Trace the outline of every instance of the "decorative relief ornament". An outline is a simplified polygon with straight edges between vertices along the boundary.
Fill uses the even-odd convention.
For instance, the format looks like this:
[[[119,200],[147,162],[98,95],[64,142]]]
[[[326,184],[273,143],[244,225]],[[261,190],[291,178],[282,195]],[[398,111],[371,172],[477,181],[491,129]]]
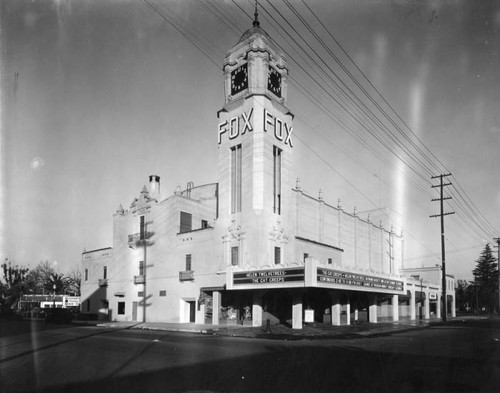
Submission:
[[[286,235],[280,219],[278,219],[276,223],[272,226],[270,233],[269,231],[270,240],[272,240],[278,243],[287,243],[288,241],[288,236]]]
[[[236,220],[233,220],[231,226],[227,228],[227,233],[224,235],[222,237],[225,242],[230,241],[239,241],[244,233],[243,233],[241,225],[236,224]]]
[[[132,213],[143,212],[149,209],[152,202],[156,202],[156,200],[150,197],[147,188],[144,186],[138,198],[134,198],[134,199],[130,206],[130,209]]]

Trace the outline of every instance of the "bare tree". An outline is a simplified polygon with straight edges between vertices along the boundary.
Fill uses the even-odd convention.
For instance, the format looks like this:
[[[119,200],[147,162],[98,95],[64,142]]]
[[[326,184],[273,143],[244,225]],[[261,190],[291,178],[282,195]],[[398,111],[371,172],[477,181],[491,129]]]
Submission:
[[[56,272],[49,261],[45,260],[40,262],[34,269],[30,271],[27,277],[28,282],[28,286],[32,293],[39,294],[43,294],[47,292],[47,286],[50,279],[52,275]]]
[[[67,292],[75,296],[80,296],[81,292],[81,281],[82,275],[79,266],[75,266],[67,276],[68,280],[68,283]]]

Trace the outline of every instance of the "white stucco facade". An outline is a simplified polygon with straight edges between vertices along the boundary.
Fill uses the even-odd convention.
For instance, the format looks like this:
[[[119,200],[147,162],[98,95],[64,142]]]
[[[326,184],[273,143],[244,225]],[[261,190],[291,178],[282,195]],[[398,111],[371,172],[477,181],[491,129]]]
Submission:
[[[299,330],[307,322],[342,324],[364,319],[374,323],[384,319],[395,320],[405,317],[415,319],[417,281],[404,271],[404,244],[402,236],[329,203],[320,196],[307,195],[299,186],[294,175],[294,153],[293,114],[287,107],[287,61],[256,22],[229,52],[223,62],[225,94],[224,105],[218,113],[218,125],[214,132],[214,149],[218,149],[217,182],[200,186],[189,185],[184,190],[162,197],[159,176],[150,176],[148,183],[127,209],[119,208],[113,216],[113,247],[82,253],[82,269],[88,273],[82,284],[82,313],[97,314],[100,319],[123,321],[222,323],[244,323],[259,326],[268,320],[290,324]],[[424,293],[439,293],[440,280],[430,276],[425,281]],[[431,317],[427,304],[425,317]]]

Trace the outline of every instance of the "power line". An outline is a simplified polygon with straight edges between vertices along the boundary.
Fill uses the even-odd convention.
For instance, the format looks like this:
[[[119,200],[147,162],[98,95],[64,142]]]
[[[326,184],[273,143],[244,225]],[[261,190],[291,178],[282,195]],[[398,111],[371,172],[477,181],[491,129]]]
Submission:
[[[168,23],[207,57],[207,59],[213,63],[217,67],[219,67],[217,60],[216,61],[217,57],[212,53],[215,51],[208,51],[206,48],[214,47],[210,42],[206,40],[202,43],[197,41],[204,36],[198,33],[193,37],[189,30],[190,29],[196,31],[191,27],[181,26],[186,23],[172,12],[170,10],[168,15],[165,11],[160,10],[157,6],[153,5],[149,0],[143,0],[144,3],[164,20]],[[163,8],[167,8],[164,4]]]
[[[406,165],[411,169],[415,171],[407,162]],[[284,17],[281,13],[277,12],[282,16],[283,19]],[[427,172],[429,172],[429,168],[427,166]],[[421,174],[419,175],[422,177],[425,175]],[[416,146],[415,143],[412,142],[414,146]],[[427,158],[428,162],[429,161],[431,160]],[[472,217],[470,214],[467,216]],[[273,18],[275,21],[275,22],[277,21]],[[383,143],[383,142],[379,140],[379,141]],[[276,7],[272,7],[275,8],[276,10]],[[399,157],[400,159],[402,158],[400,157]],[[402,160],[403,162],[405,161],[403,160]],[[289,25],[290,27],[290,24]],[[424,146],[425,148],[425,145]]]
[[[301,54],[299,56],[308,67],[298,64],[299,68],[314,84],[302,83],[296,78],[290,78],[295,85],[328,116],[377,157],[392,166],[378,146],[362,138],[346,121],[341,119],[327,104],[318,99],[318,88],[346,114],[350,120],[364,129],[378,142],[379,146],[391,152],[417,177],[414,181],[408,174],[402,174],[410,184],[421,192],[426,193],[416,179],[428,184],[426,175],[433,168],[445,167],[418,138],[364,74],[308,5],[303,2],[315,18],[354,66],[377,95],[396,117],[395,119],[382,107],[347,67],[323,41],[319,41],[321,45],[372,104],[393,127],[401,134],[403,141],[387,127],[386,123],[375,114],[351,88],[334,80],[342,80],[331,67],[322,67],[320,63],[312,58],[311,50],[316,57],[321,56],[305,41],[307,48],[295,44],[298,43],[265,7],[261,7],[273,21],[280,36],[285,37],[278,29],[285,32],[293,42],[286,40],[292,49],[301,50],[309,60]],[[190,25],[182,23],[181,19],[171,12],[164,12],[147,0],[142,1],[158,14],[198,49],[219,69],[219,61],[213,51],[206,49],[212,47],[203,42],[202,35],[194,30]],[[456,184],[453,188],[454,202],[465,215],[459,219],[465,223],[469,222],[481,232],[495,230],[480,212],[454,178]],[[225,12],[214,3],[201,3],[201,5],[231,30],[237,32],[236,18],[227,17]],[[289,2],[285,1],[289,9],[293,8],[296,12],[296,16],[314,37],[319,37],[311,26]],[[382,130],[387,139],[373,133],[370,123]],[[315,151],[314,153],[333,170],[340,174],[321,154]],[[332,91],[322,74],[340,91],[340,96]],[[251,20],[252,16],[233,0],[234,4]],[[411,139],[396,122],[401,122],[413,137]],[[361,117],[353,111],[353,104],[360,112]],[[399,152],[388,143],[393,143],[400,148]],[[360,190],[355,188],[357,192],[366,197]],[[469,224],[465,226],[470,230],[474,231]],[[412,160],[407,162],[403,154]],[[409,146],[404,146],[404,141],[408,142]],[[283,15],[276,9],[278,15]],[[296,35],[301,35],[295,30]],[[290,58],[295,62],[295,57]],[[273,44],[279,45],[273,40]],[[318,82],[319,78],[323,83]]]
[[[265,12],[273,19],[273,23],[270,24],[278,27],[282,29],[280,30],[286,31],[286,32],[294,42],[295,43],[290,45],[292,46],[298,46],[305,52],[306,52],[304,48],[299,45],[295,39],[293,39],[286,29],[267,11],[264,7],[260,8],[264,8]],[[314,82],[318,83],[308,70],[307,70],[300,64],[298,64],[302,71],[311,78]],[[336,116],[334,116],[334,120],[342,126],[340,127],[344,127],[347,125],[347,128],[348,132],[350,127],[345,123]],[[319,107],[323,107],[324,111],[330,116],[332,116],[332,111],[327,108],[320,101],[319,106]],[[306,89],[302,89],[310,98],[318,95],[306,88]],[[364,146],[368,146],[369,150],[372,150],[376,155],[380,157],[382,155],[374,150],[373,150],[372,145],[367,145],[365,141]],[[419,174],[419,172],[414,169],[407,163],[405,164],[422,178],[426,175],[423,174]],[[386,147],[390,149],[383,141],[379,139],[379,142]],[[296,79],[291,78],[292,80],[293,81],[300,85],[300,82]],[[344,106],[345,112],[350,113],[348,108]],[[351,131],[351,136],[352,134],[354,137],[358,137],[355,133]],[[329,94],[327,90],[326,94],[333,98],[330,93]],[[474,217],[469,214],[468,216],[469,218]],[[283,35],[278,31],[281,36],[283,37]],[[322,85],[321,83],[320,88],[322,88],[323,84]],[[239,8],[243,10],[239,5],[238,6]],[[250,17],[248,13],[245,14]],[[318,104],[317,99],[315,102]],[[356,119],[358,122],[359,123],[359,119]],[[293,60],[293,57],[290,58]],[[363,140],[360,141],[363,143]],[[345,103],[345,101],[341,102]],[[359,136],[357,139],[359,140]],[[319,78],[323,79],[322,77]],[[362,125],[365,127],[367,126]],[[404,160],[401,161],[405,162]],[[282,18],[284,18],[283,15]],[[422,190],[422,188],[419,189]]]
[[[444,165],[440,161],[425,144],[422,143],[418,137],[413,132],[410,127],[406,124],[382,95],[370,81],[339,43],[320,19],[308,5],[302,0],[303,3],[315,18],[335,42],[342,51],[370,85],[377,94],[405,126],[408,131],[413,134],[414,138],[418,141],[429,154],[432,159],[438,163],[441,167],[445,169]],[[457,189],[459,196],[468,206],[470,210],[474,210],[476,214],[482,218],[482,225],[486,226],[489,230],[494,232],[494,228],[479,211],[475,205],[472,202],[461,186],[457,182],[459,190]],[[428,162],[433,163],[433,161],[423,153],[421,154],[426,158]],[[337,58],[335,55],[334,58],[337,62]],[[415,147],[422,151],[414,144]],[[288,4],[287,0],[284,2]],[[353,74],[347,73],[351,76]],[[439,168],[436,165],[435,168]]]

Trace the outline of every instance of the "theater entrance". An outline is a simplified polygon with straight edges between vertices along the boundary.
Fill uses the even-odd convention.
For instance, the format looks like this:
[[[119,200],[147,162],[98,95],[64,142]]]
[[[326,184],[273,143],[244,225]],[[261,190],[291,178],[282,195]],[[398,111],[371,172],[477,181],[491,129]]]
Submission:
[[[270,320],[270,323],[279,323],[291,325],[292,315],[292,295],[291,290],[285,289],[281,289],[277,290],[271,290],[265,293],[262,300],[263,308],[263,321]]]

